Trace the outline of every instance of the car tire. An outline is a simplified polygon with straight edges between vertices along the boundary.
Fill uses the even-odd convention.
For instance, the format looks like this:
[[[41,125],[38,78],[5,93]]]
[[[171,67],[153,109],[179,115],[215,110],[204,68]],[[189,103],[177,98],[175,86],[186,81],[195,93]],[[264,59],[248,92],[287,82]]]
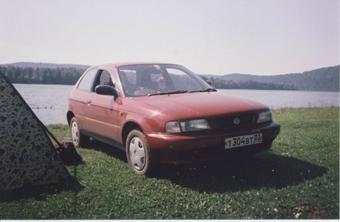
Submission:
[[[70,122],[70,126],[71,136],[72,142],[75,147],[84,147],[88,146],[90,140],[88,139],[90,138],[84,135],[83,135],[79,129],[79,126],[76,117],[73,117]]]
[[[151,164],[151,159],[150,150],[145,135],[140,131],[135,129],[135,130],[130,131],[130,132],[127,137],[125,145],[126,149],[126,155],[128,162],[129,166],[134,173],[138,175],[142,175],[146,176],[150,175],[152,169]]]

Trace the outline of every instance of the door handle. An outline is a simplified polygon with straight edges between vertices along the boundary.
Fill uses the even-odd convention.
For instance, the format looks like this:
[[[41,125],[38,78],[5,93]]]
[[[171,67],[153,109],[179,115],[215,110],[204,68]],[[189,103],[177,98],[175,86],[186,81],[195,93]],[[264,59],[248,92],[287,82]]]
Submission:
[[[89,105],[93,102],[90,100],[88,100],[87,103]]]

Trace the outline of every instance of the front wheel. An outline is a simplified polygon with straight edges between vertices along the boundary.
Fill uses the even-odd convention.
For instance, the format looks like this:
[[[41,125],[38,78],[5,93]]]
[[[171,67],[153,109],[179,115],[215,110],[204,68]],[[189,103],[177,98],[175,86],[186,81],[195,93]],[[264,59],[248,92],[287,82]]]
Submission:
[[[144,135],[141,131],[137,130],[132,130],[128,135],[126,141],[126,153],[129,166],[133,171],[135,174],[140,175],[147,175],[149,174],[151,170],[150,157],[150,152],[148,144],[146,139]]]

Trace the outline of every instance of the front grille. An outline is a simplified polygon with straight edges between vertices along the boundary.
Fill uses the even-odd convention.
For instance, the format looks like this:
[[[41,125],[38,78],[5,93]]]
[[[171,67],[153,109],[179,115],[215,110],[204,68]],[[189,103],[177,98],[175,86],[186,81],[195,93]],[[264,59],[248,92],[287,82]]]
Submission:
[[[239,113],[231,114],[223,116],[215,117],[208,120],[210,125],[212,129],[217,130],[239,129],[245,129],[250,128],[256,126],[256,123],[258,115],[257,112],[253,112],[249,113]]]

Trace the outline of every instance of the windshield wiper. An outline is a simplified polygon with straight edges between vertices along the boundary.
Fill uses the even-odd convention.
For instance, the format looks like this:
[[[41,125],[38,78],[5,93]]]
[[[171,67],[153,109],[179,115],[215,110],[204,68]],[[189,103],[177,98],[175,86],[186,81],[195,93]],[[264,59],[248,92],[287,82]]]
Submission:
[[[185,93],[189,91],[185,90],[176,90],[178,91],[174,91],[164,92],[158,93],[148,94],[148,96],[160,95],[173,94]]]
[[[196,90],[188,91],[189,93],[198,92],[214,92],[218,91],[214,88],[206,88],[208,89],[200,90]]]

